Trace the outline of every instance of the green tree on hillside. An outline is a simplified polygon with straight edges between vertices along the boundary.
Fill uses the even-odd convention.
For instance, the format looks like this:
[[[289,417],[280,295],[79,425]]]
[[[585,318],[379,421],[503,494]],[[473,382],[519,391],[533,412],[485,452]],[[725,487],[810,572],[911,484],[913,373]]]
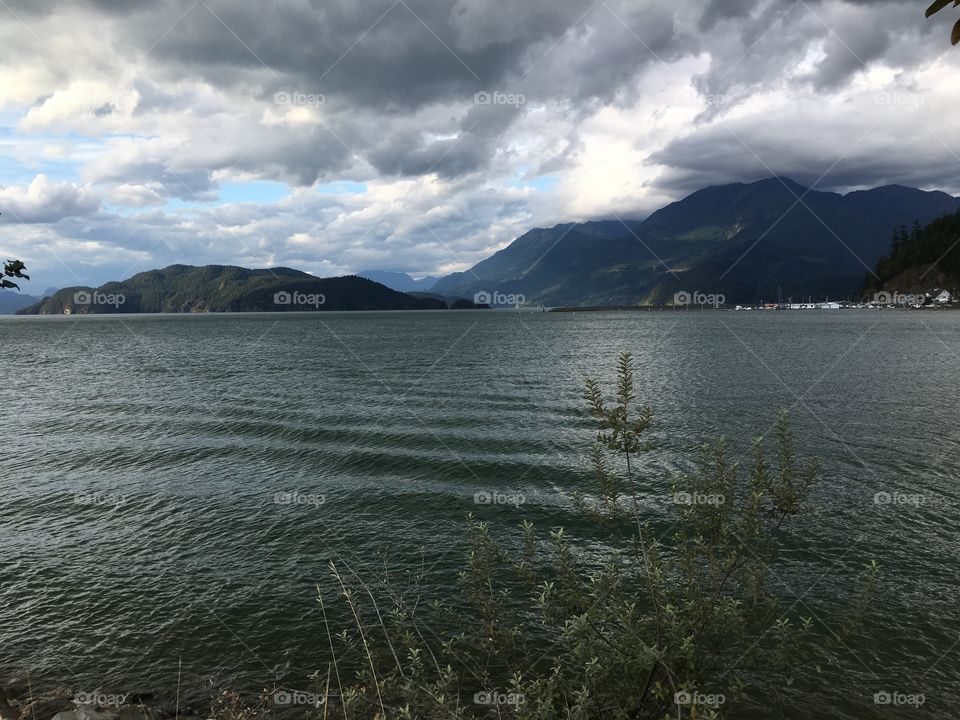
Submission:
[[[960,287],[960,212],[943,216],[924,227],[915,222],[911,233],[902,227],[895,230],[889,254],[879,259],[873,272],[867,274],[864,284],[863,296],[868,299],[881,290],[917,294],[929,291],[937,287],[953,291]]]

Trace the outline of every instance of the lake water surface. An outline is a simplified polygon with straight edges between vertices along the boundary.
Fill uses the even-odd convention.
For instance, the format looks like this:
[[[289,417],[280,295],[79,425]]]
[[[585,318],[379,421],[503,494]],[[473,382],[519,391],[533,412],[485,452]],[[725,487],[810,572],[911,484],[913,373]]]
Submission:
[[[792,569],[780,589],[805,604],[823,632],[832,632],[854,576],[871,558],[881,563],[882,581],[865,636],[844,649],[845,679],[830,683],[808,709],[811,717],[947,717],[960,700],[960,601],[957,596],[960,444],[960,312],[762,312],[676,312],[550,314],[489,312],[360,313],[0,318],[3,459],[0,463],[0,678],[108,691],[175,688],[178,674],[194,689],[208,682],[258,689],[276,677],[300,679],[326,663],[326,639],[316,593],[337,594],[326,564],[333,558],[361,574],[377,572],[376,548],[388,545],[397,564],[416,563],[422,546],[432,592],[447,594],[464,554],[464,516],[471,511],[496,525],[514,525],[526,516],[544,529],[576,522],[570,494],[590,487],[586,450],[594,434],[579,397],[585,376],[611,381],[617,353],[627,349],[635,355],[639,395],[656,413],[652,432],[658,446],[642,468],[649,489],[643,508],[653,517],[668,511],[670,474],[686,468],[698,445],[724,434],[738,451],[771,429],[779,407],[788,407],[799,450],[821,457],[823,477],[812,498],[819,514],[813,530],[791,539]],[[925,693],[926,705],[913,713],[874,706],[874,692]],[[475,494],[496,491],[524,496],[523,506],[477,505]],[[922,497],[916,504],[876,503],[877,492]]]

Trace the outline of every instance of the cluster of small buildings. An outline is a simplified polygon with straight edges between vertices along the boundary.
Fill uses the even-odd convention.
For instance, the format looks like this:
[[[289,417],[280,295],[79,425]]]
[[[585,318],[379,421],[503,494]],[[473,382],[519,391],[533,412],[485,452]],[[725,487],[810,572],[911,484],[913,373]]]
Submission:
[[[875,309],[888,308],[911,308],[915,309],[945,307],[953,305],[960,297],[949,291],[935,288],[933,290],[918,294],[904,294],[897,292],[893,293],[885,292],[877,293],[871,301],[863,303],[855,307]]]
[[[759,310],[817,310],[911,308],[915,309],[926,308],[946,307],[960,301],[960,294],[956,295],[947,290],[937,288],[921,294],[907,294],[883,292],[877,293],[872,300],[865,300],[859,303],[846,301],[833,301],[792,303],[794,302],[763,303],[756,305],[737,305],[734,309],[738,311]]]
[[[757,310],[824,310],[822,309],[832,310],[841,309],[851,305],[848,303],[829,301],[815,303],[814,302],[800,303],[765,303],[757,305],[737,305],[734,309],[738,311]]]

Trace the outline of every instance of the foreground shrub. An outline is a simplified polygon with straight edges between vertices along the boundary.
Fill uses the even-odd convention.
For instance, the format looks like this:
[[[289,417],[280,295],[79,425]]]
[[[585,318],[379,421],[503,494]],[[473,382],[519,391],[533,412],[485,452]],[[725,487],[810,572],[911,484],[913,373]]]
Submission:
[[[631,357],[620,356],[615,396],[609,405],[597,381],[588,381],[584,396],[598,431],[591,453],[595,484],[593,493],[575,497],[579,513],[589,524],[575,539],[560,527],[543,536],[526,520],[516,531],[495,538],[490,526],[469,515],[467,525],[471,549],[459,578],[460,600],[426,603],[417,574],[397,580],[385,560],[381,578],[363,578],[332,562],[331,569],[354,620],[354,627],[327,636],[333,661],[314,676],[324,718],[449,718],[496,717],[522,720],[732,717],[739,705],[762,703],[773,717],[790,703],[798,676],[808,680],[835,661],[835,652],[859,621],[876,567],[866,573],[863,597],[850,605],[846,626],[826,638],[814,633],[813,620],[773,589],[785,531],[796,531],[811,514],[806,502],[819,470],[815,462],[800,462],[795,456],[785,414],[781,414],[774,434],[775,458],[768,461],[765,438],[754,440],[750,472],[740,471],[723,439],[702,449],[696,469],[675,481],[667,518],[650,509],[640,471],[652,445],[644,438],[653,418],[648,407],[636,407]]]

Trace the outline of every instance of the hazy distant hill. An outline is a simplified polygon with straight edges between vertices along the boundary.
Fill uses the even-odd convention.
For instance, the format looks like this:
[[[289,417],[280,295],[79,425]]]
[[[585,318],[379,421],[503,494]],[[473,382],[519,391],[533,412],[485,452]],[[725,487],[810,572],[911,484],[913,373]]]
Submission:
[[[43,299],[56,293],[59,289],[51,286],[46,288],[43,292],[39,294],[16,291],[6,291],[0,292],[0,315],[11,315],[16,313],[22,309],[39,302]],[[23,289],[29,289],[29,286],[23,286]]]
[[[76,287],[62,289],[52,296],[21,310],[19,314],[65,314],[229,312],[264,311],[447,309],[446,303],[431,298],[415,298],[360,277],[319,278],[300,271],[287,268],[252,270],[238,267],[213,265],[201,267],[174,265],[166,268],[141,273],[121,282],[111,282],[97,288]]]
[[[480,291],[525,295],[527,303],[550,305],[622,305],[671,302],[675,293],[683,290],[725,294],[729,302],[752,302],[787,297],[858,295],[865,273],[889,247],[890,228],[918,220],[926,222],[960,209],[960,200],[944,193],[891,186],[841,195],[810,190],[785,178],[772,178],[754,183],[708,187],[662,209],[641,222],[589,222],[532,230],[467,272],[450,275],[437,282],[432,292],[469,297]]]
[[[0,315],[11,315],[22,309],[40,301],[39,297],[10,290],[4,290],[0,292]]]
[[[400,292],[430,292],[439,278],[431,276],[416,280],[406,273],[377,270],[363,270],[356,273],[359,277],[368,279]]]

